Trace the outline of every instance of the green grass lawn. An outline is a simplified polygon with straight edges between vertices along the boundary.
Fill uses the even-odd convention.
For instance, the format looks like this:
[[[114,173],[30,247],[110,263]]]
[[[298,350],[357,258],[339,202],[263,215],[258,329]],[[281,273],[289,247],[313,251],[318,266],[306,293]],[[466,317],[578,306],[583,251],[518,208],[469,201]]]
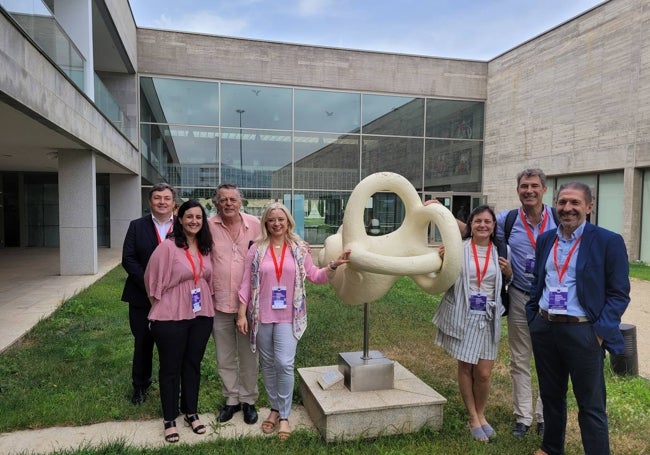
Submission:
[[[126,273],[118,267],[88,289],[66,302],[47,320],[42,321],[17,344],[0,356],[0,432],[64,425],[83,425],[105,421],[160,418],[160,404],[155,382],[150,398],[143,406],[135,407],[129,402],[132,340],[128,325],[127,305],[119,300]],[[392,454],[529,454],[539,447],[539,439],[532,432],[520,441],[509,434],[512,421],[510,378],[508,372],[508,351],[504,329],[499,357],[494,369],[492,390],[487,415],[499,435],[493,443],[483,444],[472,441],[466,426],[466,414],[456,385],[456,362],[434,345],[435,328],[430,321],[440,298],[423,293],[410,279],[401,278],[388,294],[370,305],[370,347],[397,361],[447,398],[442,429],[437,431],[427,428],[413,434],[327,444],[314,432],[299,430],[285,443],[264,437],[213,441],[196,446],[169,446],[162,449],[132,449],[119,442],[108,444],[99,449],[82,448],[74,452],[63,451],[59,454],[217,454],[293,453]],[[298,346],[296,368],[336,364],[338,352],[363,350],[363,307],[345,305],[339,301],[330,286],[308,286],[309,326]],[[615,376],[607,363],[608,408],[613,454],[650,453],[650,384],[646,379]],[[200,412],[214,412],[222,405],[221,386],[216,370],[213,343],[211,339],[202,366]],[[567,454],[582,454],[574,398],[570,392]],[[650,268],[642,264],[631,264],[631,276],[650,277]],[[269,406],[260,380],[260,406]],[[295,403],[300,403],[296,380]]]

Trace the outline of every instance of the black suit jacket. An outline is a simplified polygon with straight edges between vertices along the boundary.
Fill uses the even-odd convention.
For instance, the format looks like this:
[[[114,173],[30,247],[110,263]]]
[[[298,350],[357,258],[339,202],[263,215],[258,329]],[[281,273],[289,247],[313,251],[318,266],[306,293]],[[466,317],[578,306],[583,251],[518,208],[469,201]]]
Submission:
[[[135,220],[131,221],[123,244],[122,265],[128,274],[121,300],[127,302],[135,307],[150,308],[150,302],[145,288],[144,279],[144,273],[149,260],[153,252],[158,245],[158,240],[154,223],[150,214]]]

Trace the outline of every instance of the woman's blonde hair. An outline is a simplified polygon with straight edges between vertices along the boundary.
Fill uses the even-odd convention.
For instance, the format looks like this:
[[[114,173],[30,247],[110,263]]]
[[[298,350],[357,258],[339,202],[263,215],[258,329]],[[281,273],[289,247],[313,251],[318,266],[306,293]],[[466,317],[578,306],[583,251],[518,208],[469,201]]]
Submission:
[[[295,225],[295,221],[287,207],[283,204],[279,202],[270,202],[265,208],[261,216],[261,221],[262,227],[260,235],[256,241],[259,243],[269,243],[269,233],[266,225],[271,211],[275,209],[282,210],[286,216],[288,229],[285,237],[289,240],[298,241],[303,240],[294,231]]]

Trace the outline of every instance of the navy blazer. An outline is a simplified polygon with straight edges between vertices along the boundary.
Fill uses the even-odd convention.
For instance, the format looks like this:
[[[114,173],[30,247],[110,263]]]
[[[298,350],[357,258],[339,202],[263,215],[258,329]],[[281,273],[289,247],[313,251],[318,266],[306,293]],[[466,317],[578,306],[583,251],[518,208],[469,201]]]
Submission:
[[[152,215],[149,214],[135,220],[131,221],[123,244],[122,265],[128,274],[124,288],[121,300],[127,302],[135,307],[150,308],[150,302],[146,290],[144,282],[144,273],[149,260],[153,252],[158,245],[158,238],[156,232],[156,228],[152,219]]]
[[[576,263],[576,275],[577,297],[596,333],[603,341],[603,347],[614,354],[622,354],[624,347],[624,340],[620,330],[621,318],[630,301],[629,263],[626,249],[622,236],[586,222],[583,232]],[[537,238],[534,276],[530,291],[530,299],[526,306],[527,319],[530,325],[539,309],[538,303],[545,285],[546,272],[545,265],[554,243],[557,231],[553,230],[544,233]]]

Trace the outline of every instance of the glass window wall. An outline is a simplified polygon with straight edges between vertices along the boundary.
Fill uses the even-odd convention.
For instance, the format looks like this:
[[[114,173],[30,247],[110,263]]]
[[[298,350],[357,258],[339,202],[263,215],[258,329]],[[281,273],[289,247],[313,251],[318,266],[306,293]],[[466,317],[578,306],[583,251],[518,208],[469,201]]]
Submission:
[[[177,187],[182,198],[199,197],[208,210],[213,210],[211,198],[217,185],[225,181],[236,183],[245,195],[244,211],[258,216],[269,201],[282,201],[292,209],[301,234],[311,243],[319,244],[339,227],[349,194],[361,179],[375,172],[388,171],[404,175],[418,191],[481,192],[483,103],[474,101],[425,99],[406,96],[371,94],[259,85],[168,79],[160,77],[141,77],[141,150],[143,158],[143,179],[152,183],[156,176],[166,179]],[[373,219],[382,233],[390,232],[401,224],[404,209],[396,195],[379,193],[370,197],[366,219],[368,230]]]

